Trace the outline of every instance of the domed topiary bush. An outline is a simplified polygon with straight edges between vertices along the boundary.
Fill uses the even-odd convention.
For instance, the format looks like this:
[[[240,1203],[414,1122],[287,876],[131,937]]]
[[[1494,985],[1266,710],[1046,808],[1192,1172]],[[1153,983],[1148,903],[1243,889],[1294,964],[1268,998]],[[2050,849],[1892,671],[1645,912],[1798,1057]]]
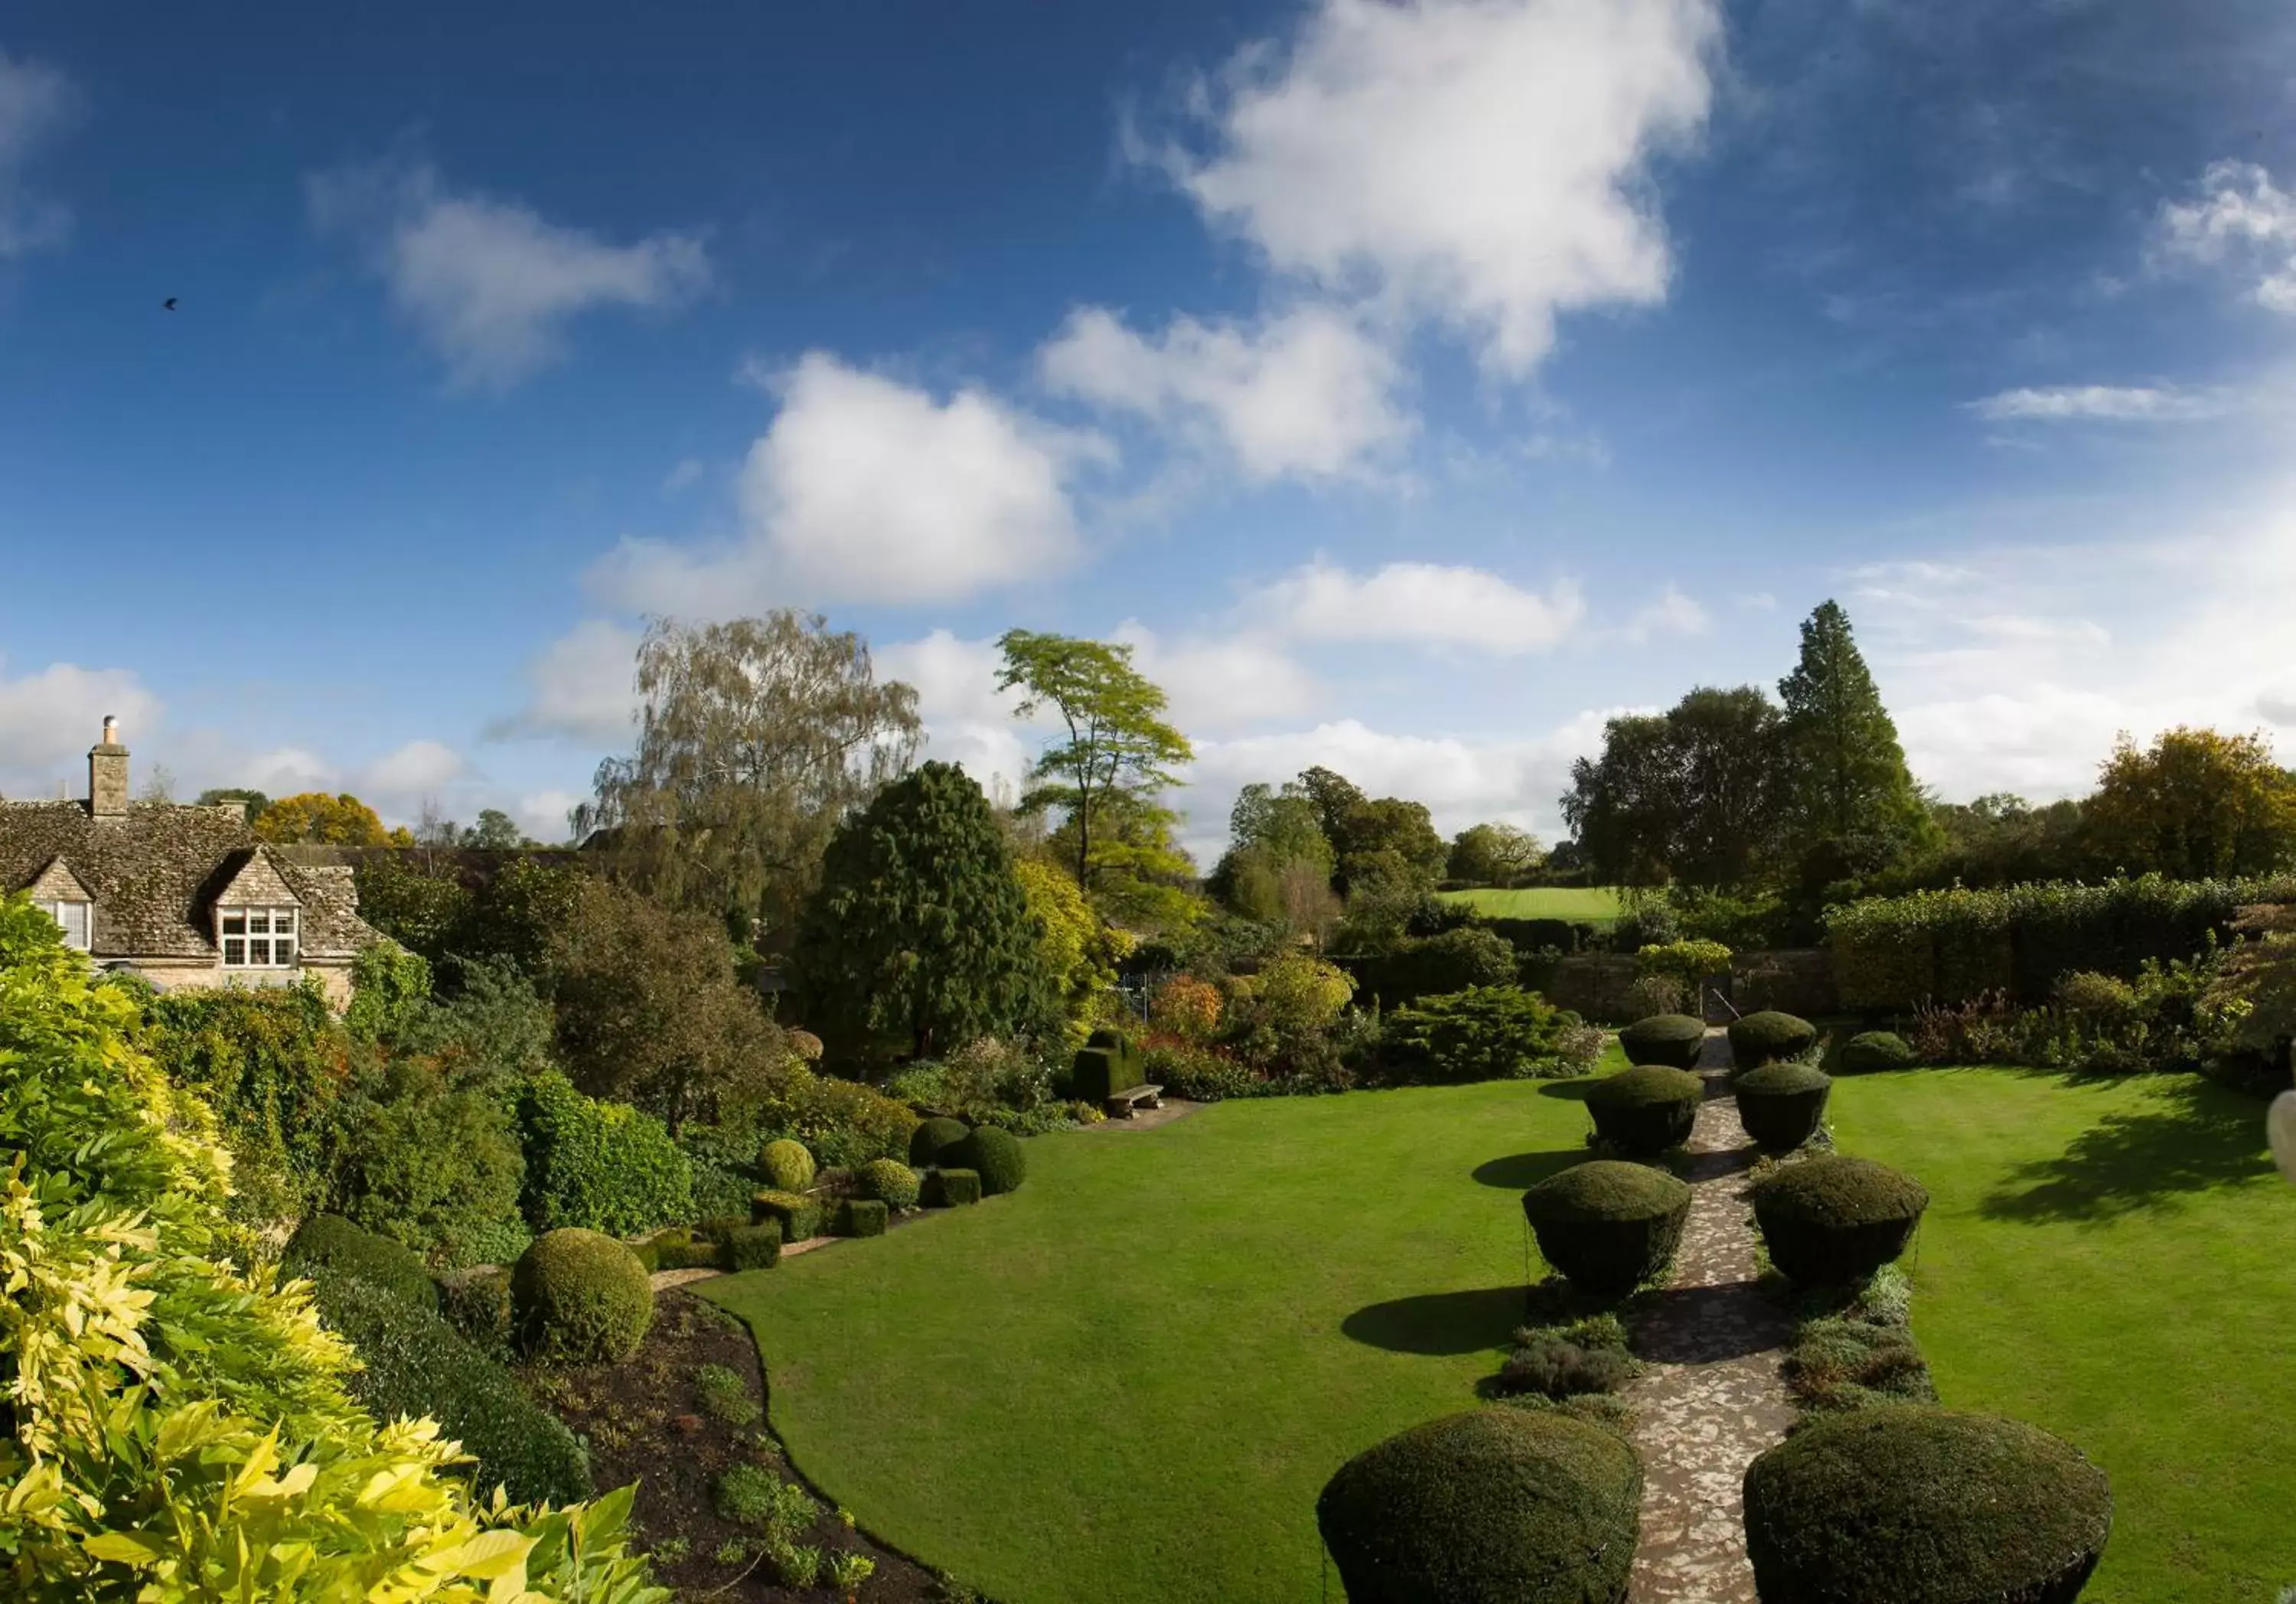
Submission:
[[[771,1190],[801,1193],[813,1184],[817,1169],[811,1151],[802,1143],[787,1137],[766,1142],[759,1159],[759,1167]]]
[[[1706,1089],[1701,1076],[1681,1069],[1645,1063],[1601,1078],[1590,1088],[1585,1100],[1599,1137],[1618,1150],[1635,1156],[1653,1157],[1689,1140]]]
[[[1749,1071],[1738,1077],[1734,1091],[1739,1121],[1749,1138],[1760,1147],[1775,1151],[1791,1150],[1806,1143],[1820,1126],[1832,1086],[1832,1078],[1810,1064],[1777,1061]]]
[[[1316,1503],[1317,1524],[1351,1604],[1620,1604],[1625,1599],[1637,1534],[1643,1477],[1637,1455],[1625,1438],[1611,1430],[1562,1414],[1493,1407],[1430,1422],[1382,1442],[1347,1462],[1327,1483]]]
[[[1581,1289],[1602,1297],[1624,1297],[1672,1259],[1692,1203],[1690,1188],[1670,1174],[1645,1166],[1616,1160],[1595,1160],[1567,1169],[1524,1192],[1521,1204],[1546,1262]]]
[[[912,1134],[908,1155],[909,1166],[919,1170],[955,1162],[945,1156],[964,1141],[970,1133],[963,1121],[949,1117],[938,1117],[923,1120]]]
[[[1021,1140],[1000,1127],[983,1125],[970,1132],[965,1141],[949,1152],[945,1161],[947,1166],[978,1172],[982,1196],[994,1196],[1016,1191],[1025,1178],[1026,1160]]]
[[[1702,1021],[1686,1014],[1657,1014],[1628,1026],[1619,1033],[1619,1041],[1631,1065],[1656,1064],[1687,1070],[1696,1067],[1704,1046],[1706,1028]]]
[[[1735,1071],[1740,1073],[1768,1064],[1798,1059],[1808,1052],[1816,1042],[1817,1028],[1808,1021],[1782,1011],[1765,1011],[1740,1017],[1726,1027]]]
[[[2080,1594],[2111,1533],[2112,1501],[2107,1475],[2070,1444],[2020,1421],[1899,1404],[1816,1418],[1753,1461],[1743,1479],[1745,1530],[1759,1595],[1765,1602],[1857,1600],[1861,1604],[2068,1604]]]
[[[1838,1068],[1843,1073],[1870,1073],[1900,1069],[1913,1066],[1916,1055],[1903,1037],[1888,1030],[1861,1033],[1844,1043],[1838,1056]]]
[[[282,1266],[289,1274],[324,1282],[340,1276],[354,1276],[417,1307],[433,1311],[439,1305],[439,1291],[418,1254],[397,1241],[368,1232],[340,1215],[317,1215],[303,1220],[283,1249]]]
[[[1836,1155],[1824,1155],[1784,1167],[1751,1190],[1756,1221],[1774,1265],[1791,1281],[1805,1285],[1829,1285],[1858,1281],[1898,1257],[1908,1243],[1930,1199],[1926,1190],[1911,1176],[1873,1161]]]
[[[512,1310],[520,1346],[528,1354],[570,1363],[625,1360],[636,1352],[651,1324],[654,1298],[648,1277],[636,1255],[615,1239],[578,1228],[562,1228],[537,1238],[518,1261],[512,1277]]]
[[[898,1160],[882,1158],[865,1165],[858,1173],[858,1182],[865,1196],[882,1201],[896,1212],[907,1210],[916,1205],[920,1191],[920,1181],[915,1172]]]

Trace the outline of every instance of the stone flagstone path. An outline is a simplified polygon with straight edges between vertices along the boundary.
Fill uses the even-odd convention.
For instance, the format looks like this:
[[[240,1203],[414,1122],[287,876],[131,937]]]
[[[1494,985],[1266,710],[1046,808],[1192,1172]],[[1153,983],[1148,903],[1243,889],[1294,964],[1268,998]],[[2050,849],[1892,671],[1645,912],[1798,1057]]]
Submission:
[[[1756,1596],[1742,1539],[1741,1483],[1749,1461],[1781,1438],[1797,1414],[1780,1375],[1783,1351],[1793,1330],[1792,1316],[1755,1289],[1755,1243],[1742,1179],[1757,1156],[1739,1126],[1727,1078],[1731,1060],[1726,1036],[1711,1032],[1702,1054],[1700,1071],[1708,1080],[1707,1099],[1698,1113],[1684,1176],[1694,1191],[1671,1284],[1649,1302],[1632,1330],[1633,1349],[1653,1368],[1625,1395],[1638,1416],[1635,1436],[1644,1463],[1645,1494],[1630,1604],[1751,1604]]]

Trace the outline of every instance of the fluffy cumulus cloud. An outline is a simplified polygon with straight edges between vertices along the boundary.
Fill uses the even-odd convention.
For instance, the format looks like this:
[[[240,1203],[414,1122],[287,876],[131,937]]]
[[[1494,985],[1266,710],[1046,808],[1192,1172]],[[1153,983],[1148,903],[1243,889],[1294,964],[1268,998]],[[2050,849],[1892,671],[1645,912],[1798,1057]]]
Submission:
[[[743,537],[717,549],[688,550],[653,541],[627,541],[593,573],[599,592],[630,610],[718,618],[778,604],[843,601],[916,603],[955,600],[987,589],[1046,576],[1069,566],[1078,543],[1070,485],[1083,466],[1107,459],[1108,446],[1096,437],[1056,430],[980,389],[961,389],[947,397],[815,352],[775,380],[782,403],[770,429],[752,445],[738,480]]]
[[[1208,217],[1241,233],[1276,270],[1341,295],[1370,294],[1392,311],[1448,322],[1475,338],[1490,369],[1521,375],[1550,348],[1556,315],[1576,308],[1657,301],[1669,284],[1671,254],[1647,176],[1650,156],[1700,130],[1712,97],[1707,61],[1721,32],[1714,0],[1320,0],[1290,39],[1247,47],[1199,98],[1212,135],[1208,151],[1164,151],[1162,160]]]
[[[30,58],[13,58],[0,51],[0,261],[62,241],[70,230],[70,212],[61,203],[39,195],[29,187],[25,174],[37,151],[73,119],[79,100],[70,82],[57,70]]]
[[[2126,387],[2082,385],[2006,389],[1968,404],[1971,411],[1986,421],[1998,422],[2172,422],[2202,421],[2222,416],[2232,408],[2228,397],[2171,386]]]
[[[636,629],[607,619],[587,619],[544,648],[527,664],[528,701],[517,715],[493,722],[486,730],[489,739],[545,735],[603,746],[620,744],[628,739],[636,704],[634,662],[640,636]]]
[[[103,717],[117,715],[123,740],[135,740],[159,724],[162,704],[131,669],[88,668],[61,662],[20,675],[11,675],[0,659],[0,792],[22,797],[53,796],[60,782],[73,797],[86,794],[85,751],[100,739]]]
[[[1292,634],[1320,641],[1398,642],[1466,647],[1509,657],[1551,649],[1571,634],[1582,621],[1586,608],[1575,583],[1558,580],[1545,594],[1521,587],[1485,569],[1419,562],[1394,562],[1365,575],[1317,559],[1262,590],[1254,609]]]
[[[660,311],[685,304],[708,285],[710,274],[704,243],[693,234],[665,231],[624,245],[545,219],[526,205],[479,193],[450,190],[429,164],[387,162],[314,176],[307,186],[312,217],[323,229],[346,233],[359,240],[397,310],[409,321],[446,366],[450,384],[458,388],[504,389],[564,357],[568,325],[583,314],[612,307]]]
[[[927,735],[926,757],[960,764],[986,787],[1017,796],[1046,726],[1025,724],[1014,716],[1020,696],[996,689],[1001,658],[994,640],[965,640],[939,628],[921,639],[874,648],[872,660],[880,678],[901,680],[915,688]]]
[[[1401,375],[1395,356],[1354,318],[1327,307],[1310,305],[1247,325],[1201,323],[1183,315],[1158,335],[1144,335],[1103,307],[1079,308],[1038,355],[1041,373],[1048,387],[1107,410],[1136,415],[1231,462],[1247,482],[1261,483],[1288,476],[1314,481],[1352,474],[1410,438],[1415,421],[1397,398]]]
[[[2155,246],[2166,259],[2228,266],[2246,274],[2249,292],[2258,303],[2276,312],[2296,316],[2296,193],[2279,187],[2267,169],[2253,163],[2221,160],[2207,168],[2191,198],[2164,203],[2156,222]]]

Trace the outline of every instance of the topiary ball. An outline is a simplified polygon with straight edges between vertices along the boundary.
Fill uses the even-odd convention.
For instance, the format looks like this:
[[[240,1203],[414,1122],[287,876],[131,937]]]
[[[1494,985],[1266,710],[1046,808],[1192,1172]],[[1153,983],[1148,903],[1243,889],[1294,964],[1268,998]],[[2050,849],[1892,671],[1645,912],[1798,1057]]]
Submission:
[[[527,1354],[568,1363],[620,1362],[636,1353],[651,1324],[654,1296],[646,1273],[629,1248],[609,1236],[579,1228],[561,1228],[537,1238],[519,1259],[512,1276],[512,1313],[520,1346]]]
[[[1656,1064],[1687,1070],[1696,1067],[1703,1049],[1707,1029],[1702,1021],[1686,1014],[1658,1014],[1631,1024],[1619,1032],[1619,1041],[1631,1065]]]
[[[1830,1285],[1858,1281],[1899,1256],[1911,1239],[1930,1199],[1926,1190],[1912,1177],[1873,1161],[1829,1153],[1784,1167],[1751,1189],[1755,1217],[1774,1265],[1792,1281],[1805,1285]]]
[[[864,1165],[857,1176],[865,1196],[884,1202],[891,1210],[901,1211],[915,1207],[920,1194],[920,1182],[917,1174],[908,1166],[895,1159],[879,1158]]]
[[[1677,1248],[1692,1201],[1691,1188],[1671,1175],[1646,1166],[1615,1160],[1597,1160],[1572,1166],[1524,1192],[1521,1204],[1546,1262],[1580,1289],[1601,1297],[1623,1297],[1665,1266]]]
[[[1762,1148],[1775,1151],[1790,1150],[1804,1144],[1819,1128],[1831,1091],[1832,1078],[1810,1064],[1777,1061],[1749,1071],[1738,1077],[1734,1091],[1739,1121],[1749,1138]]]
[[[1638,1457],[1624,1437],[1603,1428],[1556,1413],[1494,1407],[1432,1421],[1392,1436],[1351,1459],[1327,1482],[1316,1503],[1317,1523],[1351,1604],[1617,1604],[1625,1599],[1637,1534],[1643,1478]]]
[[[1726,1035],[1731,1046],[1734,1070],[1742,1072],[1769,1064],[1800,1058],[1816,1043],[1818,1030],[1810,1021],[1777,1011],[1765,1011],[1741,1017],[1728,1026]]]
[[[1763,1600],[1858,1600],[1862,1604],[2068,1604],[2079,1596],[2097,1563],[2110,1534],[2113,1505],[2108,1477],[2072,1446],[2035,1428],[2005,1419],[1899,1404],[1816,1417],[1751,1461],[1743,1481],[1745,1530],[1759,1596]]]
[[[813,1184],[817,1170],[812,1153],[800,1142],[787,1137],[767,1142],[760,1155],[759,1168],[770,1190],[801,1193]]]
[[[1854,1036],[1843,1045],[1838,1056],[1838,1068],[1843,1073],[1871,1073],[1906,1068],[1913,1065],[1916,1055],[1902,1036],[1889,1031],[1872,1031]]]
[[[982,1125],[969,1133],[965,1141],[949,1153],[945,1162],[949,1166],[978,1172],[982,1195],[992,1196],[1015,1191],[1025,1177],[1026,1161],[1021,1141],[1011,1133],[996,1126]]]
[[[419,1255],[395,1240],[365,1231],[340,1215],[322,1215],[307,1217],[290,1238],[282,1253],[282,1266],[291,1274],[322,1282],[339,1276],[354,1276],[415,1306],[430,1311],[439,1308],[439,1291]]]
[[[969,1133],[969,1129],[961,1120],[946,1117],[938,1117],[922,1121],[912,1134],[908,1153],[909,1166],[921,1170],[955,1162],[945,1158],[947,1153],[964,1142]]]
[[[1628,1068],[1595,1081],[1585,1099],[1598,1136],[1620,1150],[1636,1156],[1653,1157],[1689,1140],[1706,1087],[1699,1075],[1654,1063]]]

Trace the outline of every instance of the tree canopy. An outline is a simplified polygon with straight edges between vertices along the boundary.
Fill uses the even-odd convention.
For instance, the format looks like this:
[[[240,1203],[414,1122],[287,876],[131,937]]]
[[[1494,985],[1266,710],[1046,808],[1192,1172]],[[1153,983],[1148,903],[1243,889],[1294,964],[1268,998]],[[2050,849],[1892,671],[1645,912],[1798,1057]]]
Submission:
[[[1452,840],[1445,871],[1446,879],[1488,886],[1503,886],[1538,868],[1543,855],[1538,837],[1513,824],[1486,822],[1460,831]]]
[[[1607,723],[1602,755],[1574,763],[1571,791],[1561,800],[1563,814],[1600,877],[1621,885],[1654,885],[1672,879],[1695,887],[1744,884],[1767,867],[1781,839],[1787,773],[1778,710],[1758,687],[1695,689],[1663,716],[1625,716]]]
[[[1778,683],[1783,707],[1783,734],[1791,764],[1786,796],[1793,824],[1809,840],[1877,842],[1879,847],[1844,847],[1849,855],[1882,858],[1935,839],[1935,829],[1907,766],[1898,737],[1854,637],[1846,612],[1831,599],[1819,606],[1803,624],[1798,665]]]
[[[2125,732],[2102,766],[2099,787],[2087,805],[2086,817],[2097,852],[2114,866],[2133,873],[2156,871],[2177,878],[2221,877],[2269,871],[2296,859],[2296,777],[2276,765],[2269,741],[2260,734],[2238,735],[2181,726],[2158,735],[2149,749],[2140,750]]]
[[[381,846],[410,844],[412,838],[406,831],[387,831],[374,811],[354,795],[313,792],[293,795],[268,803],[252,821],[253,831],[260,839],[279,844],[319,844],[340,846]]]

